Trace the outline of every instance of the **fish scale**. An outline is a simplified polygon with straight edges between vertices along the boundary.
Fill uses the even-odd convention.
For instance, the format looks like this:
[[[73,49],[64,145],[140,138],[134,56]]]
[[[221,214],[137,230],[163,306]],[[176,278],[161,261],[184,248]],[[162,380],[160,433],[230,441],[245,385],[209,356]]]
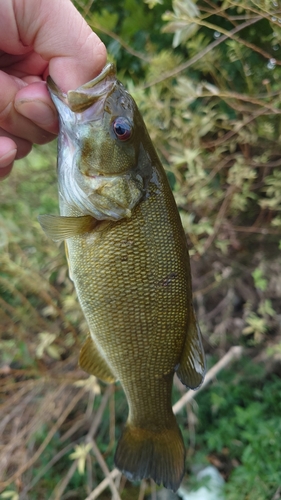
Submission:
[[[184,473],[185,449],[181,433],[172,410],[171,397],[173,377],[175,372],[187,387],[196,388],[202,383],[205,371],[205,362],[200,333],[193,310],[189,257],[185,235],[174,199],[164,170],[152,144],[136,104],[116,77],[113,65],[108,65],[97,78],[74,91],[64,94],[49,80],[49,88],[60,117],[58,172],[61,216],[41,216],[40,221],[44,230],[55,240],[66,239],[66,250],[70,273],[83,311],[89,327],[89,334],[80,354],[79,363],[84,370],[106,382],[120,381],[128,401],[129,411],[128,419],[117,445],[115,460],[116,466],[131,480],[151,477],[159,484],[174,490],[178,488]]]
[[[136,365],[130,369],[129,377],[134,380],[142,377],[142,373],[149,371],[153,374],[172,372],[179,361],[184,339],[182,333],[187,331],[187,318],[189,275],[189,264],[185,245],[183,246],[175,217],[168,217],[174,202],[172,198],[169,206],[163,189],[162,202],[151,197],[137,207],[132,219],[120,221],[104,231],[91,243],[87,245],[87,235],[77,236],[67,241],[70,265],[82,308],[87,319],[92,334],[101,348],[118,379],[122,379],[123,365],[130,363],[123,347],[127,342],[130,347],[131,355]],[[173,271],[178,276],[167,286],[162,285],[163,279]],[[159,337],[166,340],[166,350],[159,356]],[[121,244],[126,240],[131,242],[126,249]],[[94,276],[92,280],[84,279],[85,274]],[[81,269],[81,261],[89,265]],[[125,253],[126,261],[121,260]],[[149,240],[153,241],[152,245],[148,244]],[[66,215],[74,215],[71,211]],[[149,219],[145,216],[148,211]]]

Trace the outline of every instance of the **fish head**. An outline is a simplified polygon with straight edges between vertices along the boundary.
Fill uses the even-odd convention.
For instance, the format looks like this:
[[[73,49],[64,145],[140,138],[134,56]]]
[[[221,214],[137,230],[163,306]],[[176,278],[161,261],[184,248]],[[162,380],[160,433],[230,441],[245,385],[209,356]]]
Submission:
[[[67,204],[73,206],[84,214],[90,214],[99,219],[118,219],[131,216],[132,210],[143,197],[145,192],[145,187],[151,174],[151,158],[144,145],[145,140],[148,136],[143,120],[133,99],[123,86],[117,79],[114,65],[108,64],[96,78],[76,89],[63,93],[49,76],[48,87],[53,101],[58,111],[60,123],[58,169],[60,194]]]

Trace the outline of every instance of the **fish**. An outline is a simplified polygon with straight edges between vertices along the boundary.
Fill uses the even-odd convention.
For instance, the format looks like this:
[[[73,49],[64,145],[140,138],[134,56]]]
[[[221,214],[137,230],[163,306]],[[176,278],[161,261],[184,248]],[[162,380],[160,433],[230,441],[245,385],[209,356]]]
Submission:
[[[186,237],[175,201],[164,169],[156,152],[136,103],[116,76],[114,64],[107,64],[96,78],[74,90],[63,93],[49,76],[47,81],[49,92],[58,112],[60,127],[58,142],[58,178],[60,215],[41,215],[39,221],[45,233],[55,241],[64,241],[70,276],[74,283],[80,304],[89,328],[89,333],[80,353],[79,362],[81,369],[107,383],[121,382],[128,404],[128,418],[118,442],[114,458],[116,466],[129,480],[153,479],[156,483],[174,491],[179,488],[185,469],[185,448],[181,432],[172,409],[171,397],[174,372],[188,388],[196,389],[203,383],[205,372],[205,359],[201,335],[193,307],[190,263]]]

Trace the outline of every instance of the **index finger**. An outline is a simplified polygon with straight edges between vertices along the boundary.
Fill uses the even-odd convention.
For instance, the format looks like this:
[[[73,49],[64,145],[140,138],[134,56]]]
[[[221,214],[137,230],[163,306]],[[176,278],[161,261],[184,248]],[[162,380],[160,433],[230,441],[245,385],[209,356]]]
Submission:
[[[52,2],[48,0],[1,0],[0,33],[0,48],[10,54],[25,54],[33,49],[37,53],[45,60],[49,62],[49,72],[56,83],[65,91],[76,88],[95,77],[101,70],[106,62],[106,50],[103,43],[87,24],[70,0],[56,0]]]

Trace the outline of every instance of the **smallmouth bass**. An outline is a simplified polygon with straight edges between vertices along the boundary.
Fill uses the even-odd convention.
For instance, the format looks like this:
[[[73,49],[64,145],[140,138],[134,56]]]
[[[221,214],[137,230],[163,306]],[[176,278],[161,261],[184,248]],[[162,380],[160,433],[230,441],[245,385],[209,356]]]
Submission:
[[[171,395],[174,371],[186,386],[194,389],[201,385],[205,372],[205,361],[200,331],[193,311],[189,256],[184,232],[175,202],[165,173],[135,102],[117,79],[114,66],[109,63],[98,77],[75,90],[64,94],[49,77],[48,84],[52,99],[59,113],[60,127],[58,153],[58,172],[60,216],[40,216],[40,223],[47,234],[55,240],[65,240],[70,276],[74,283],[81,306],[89,326],[89,334],[80,354],[79,363],[84,370],[108,383],[120,381],[129,405],[128,419],[116,449],[115,465],[131,480],[151,477],[159,484],[176,491],[180,485],[184,472],[185,449],[181,433],[172,410]]]

